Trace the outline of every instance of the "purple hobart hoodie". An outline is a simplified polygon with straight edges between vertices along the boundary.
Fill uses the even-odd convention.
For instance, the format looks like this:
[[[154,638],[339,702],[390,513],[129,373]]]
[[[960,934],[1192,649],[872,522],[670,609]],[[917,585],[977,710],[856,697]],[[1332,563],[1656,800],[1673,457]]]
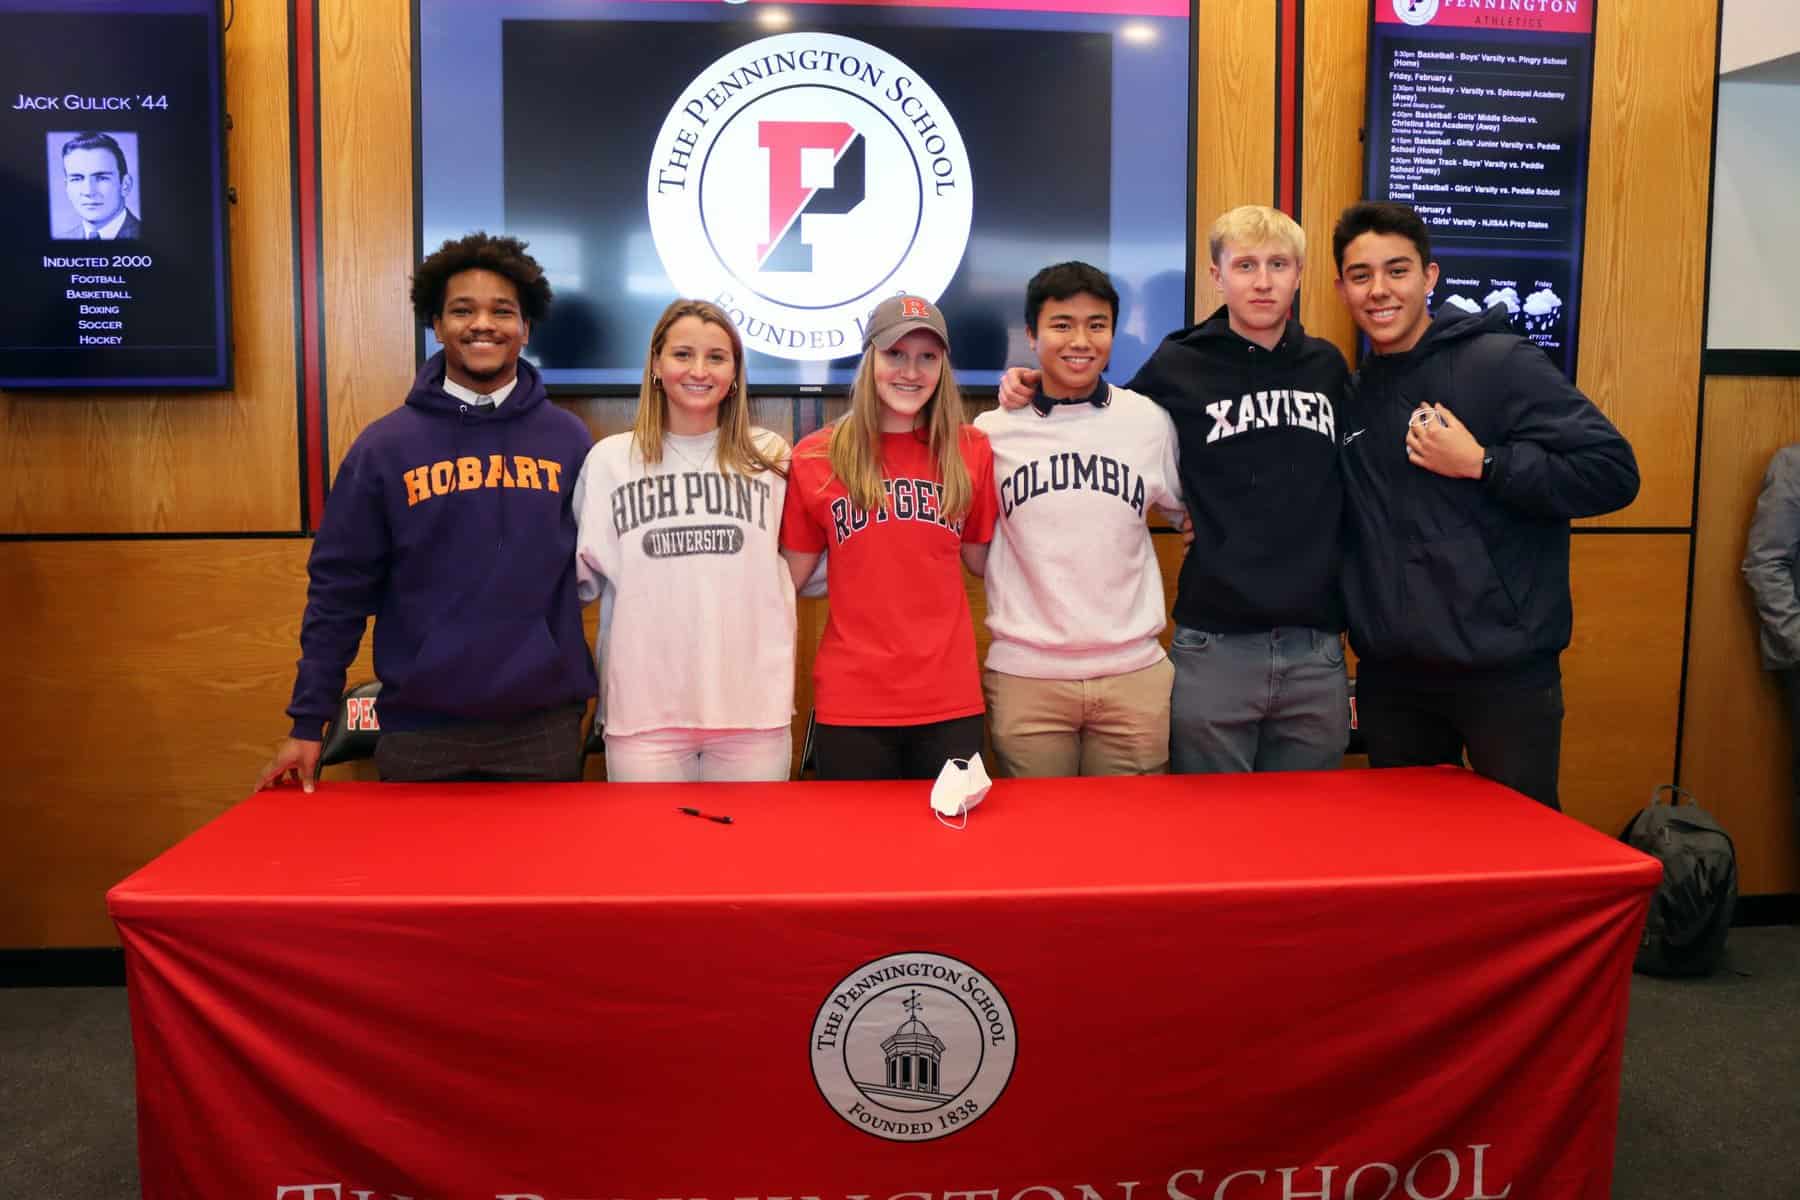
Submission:
[[[548,403],[541,377],[527,361],[518,362],[518,384],[499,408],[466,405],[443,390],[444,357],[441,352],[423,364],[403,407],[375,421],[356,439],[338,473],[309,561],[310,586],[301,633],[302,655],[289,712],[295,737],[317,739],[323,722],[334,714],[368,617],[375,615],[374,663],[383,687],[379,709],[383,729],[421,729],[464,720],[502,719],[587,700],[597,689],[576,592],[571,491],[592,439],[580,420]]]

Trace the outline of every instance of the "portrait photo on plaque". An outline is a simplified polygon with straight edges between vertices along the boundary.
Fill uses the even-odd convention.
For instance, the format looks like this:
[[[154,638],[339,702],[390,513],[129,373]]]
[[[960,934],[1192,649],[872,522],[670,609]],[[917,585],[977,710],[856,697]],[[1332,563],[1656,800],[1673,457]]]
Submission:
[[[138,135],[133,131],[49,131],[45,136],[48,181],[47,192],[51,236],[58,240],[134,240],[142,236],[142,219]]]

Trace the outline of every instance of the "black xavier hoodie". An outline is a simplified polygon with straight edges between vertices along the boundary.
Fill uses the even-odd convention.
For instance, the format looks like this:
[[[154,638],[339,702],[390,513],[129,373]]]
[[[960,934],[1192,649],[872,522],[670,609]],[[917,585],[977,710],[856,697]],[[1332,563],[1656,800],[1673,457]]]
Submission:
[[[1232,332],[1223,306],[1204,322],[1168,335],[1127,386],[1169,410],[1178,433],[1181,484],[1196,536],[1182,563],[1173,615],[1177,624],[1211,632],[1253,632],[1291,625],[1336,632],[1345,628],[1339,583],[1342,493],[1337,445],[1346,425],[1350,377],[1341,353],[1330,342],[1307,336],[1297,320],[1290,319],[1277,346],[1267,350]]]
[[[1570,518],[1608,513],[1632,502],[1640,485],[1634,454],[1616,428],[1534,344],[1508,332],[1508,311],[1499,305],[1480,315],[1442,308],[1412,351],[1369,357],[1357,375],[1359,428],[1346,428],[1342,456],[1350,533],[1344,577],[1351,642],[1359,657],[1359,677],[1420,686],[1482,678],[1525,685],[1548,684],[1559,677],[1558,656],[1571,639],[1572,613],[1569,586]],[[1494,459],[1484,480],[1445,478],[1408,463],[1404,447],[1408,419],[1419,403],[1440,403],[1461,420]]]

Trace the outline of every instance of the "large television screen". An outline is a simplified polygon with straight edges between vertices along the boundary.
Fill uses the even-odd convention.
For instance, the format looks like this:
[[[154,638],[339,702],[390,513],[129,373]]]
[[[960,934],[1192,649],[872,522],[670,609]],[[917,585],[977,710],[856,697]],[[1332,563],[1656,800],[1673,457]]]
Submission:
[[[963,385],[991,389],[1007,364],[1028,361],[1023,312],[1024,284],[1040,266],[1080,258],[1109,271],[1122,296],[1110,378],[1126,380],[1165,333],[1190,319],[1192,38],[1190,0],[858,0],[736,3],[702,0],[417,0],[417,220],[421,253],[476,228],[524,237],[547,270],[557,298],[526,349],[555,391],[634,392],[655,318],[678,295],[717,301],[746,340],[749,379],[759,392],[842,391],[854,375],[865,315],[882,297],[906,290],[937,299],[952,329],[951,360]],[[420,355],[437,349],[427,332]]]
[[[0,388],[223,388],[230,387],[220,7],[215,0],[0,0],[0,75],[8,93],[0,128],[0,258],[7,283],[0,291]]]

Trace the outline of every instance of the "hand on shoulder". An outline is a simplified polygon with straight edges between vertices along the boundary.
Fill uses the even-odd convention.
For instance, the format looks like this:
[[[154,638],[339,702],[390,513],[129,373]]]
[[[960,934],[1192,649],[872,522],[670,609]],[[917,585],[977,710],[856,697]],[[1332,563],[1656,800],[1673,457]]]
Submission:
[[[1009,410],[1019,409],[1029,404],[1041,380],[1041,370],[1016,366],[1007,369],[1002,376],[999,386],[999,401],[1002,407]]]

